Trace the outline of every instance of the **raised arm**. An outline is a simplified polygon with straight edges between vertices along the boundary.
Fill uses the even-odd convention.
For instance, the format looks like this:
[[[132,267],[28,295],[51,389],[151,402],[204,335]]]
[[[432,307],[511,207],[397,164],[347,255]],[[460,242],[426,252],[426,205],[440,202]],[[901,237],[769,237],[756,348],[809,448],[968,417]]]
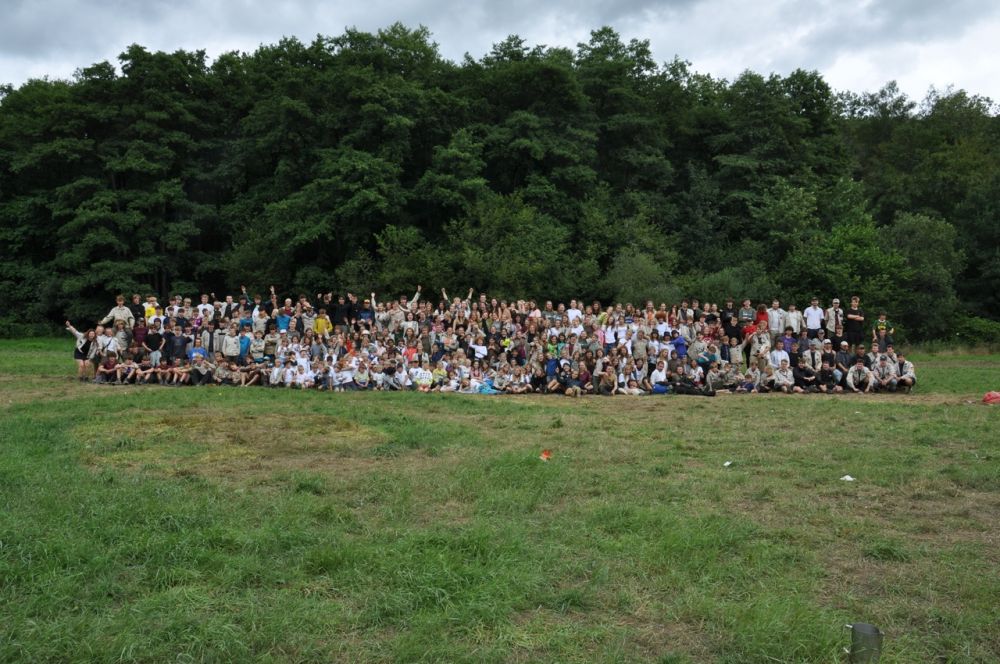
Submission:
[[[66,329],[72,334],[79,340],[79,339],[83,338],[83,334],[78,331],[70,322],[68,319],[65,323]]]

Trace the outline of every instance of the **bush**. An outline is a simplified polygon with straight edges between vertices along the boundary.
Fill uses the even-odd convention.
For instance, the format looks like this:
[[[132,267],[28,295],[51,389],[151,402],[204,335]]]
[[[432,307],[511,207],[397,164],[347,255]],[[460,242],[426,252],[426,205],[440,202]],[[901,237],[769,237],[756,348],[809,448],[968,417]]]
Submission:
[[[57,336],[61,334],[61,328],[49,322],[33,323],[27,323],[12,317],[0,317],[0,338],[46,337]]]
[[[956,340],[960,343],[972,346],[979,345],[1000,345],[1000,322],[974,316],[961,316],[954,327]]]

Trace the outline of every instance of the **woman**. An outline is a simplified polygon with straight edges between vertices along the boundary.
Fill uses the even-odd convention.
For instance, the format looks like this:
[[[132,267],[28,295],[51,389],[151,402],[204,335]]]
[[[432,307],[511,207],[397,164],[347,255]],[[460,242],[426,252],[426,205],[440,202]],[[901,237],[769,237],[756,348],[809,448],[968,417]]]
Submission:
[[[88,329],[85,333],[81,333],[74,328],[68,319],[65,323],[66,329],[72,333],[76,339],[74,354],[74,359],[77,365],[78,373],[78,380],[85,383],[88,379],[88,375],[87,366],[96,354],[97,350],[97,344],[95,343],[96,333],[94,329]]]

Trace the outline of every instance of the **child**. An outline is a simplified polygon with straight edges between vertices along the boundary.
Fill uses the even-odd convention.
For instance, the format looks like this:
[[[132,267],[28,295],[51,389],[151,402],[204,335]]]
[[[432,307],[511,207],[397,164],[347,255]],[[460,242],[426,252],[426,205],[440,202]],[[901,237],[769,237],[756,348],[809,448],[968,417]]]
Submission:
[[[112,353],[106,356],[97,368],[94,383],[101,384],[112,384],[113,379],[117,380],[118,372],[116,354]]]
[[[127,355],[124,363],[118,366],[117,381],[120,384],[135,383],[138,366],[131,355]]]
[[[308,368],[300,364],[297,366],[297,370],[295,376],[295,384],[300,389],[308,389],[312,387],[314,383],[314,373]]]
[[[268,385],[271,387],[280,387],[283,382],[283,377],[284,369],[281,363],[272,363],[270,366],[270,372],[268,380]]]
[[[291,388],[295,386],[296,382],[296,366],[294,361],[290,358],[286,359],[282,376],[282,384],[287,388]]]

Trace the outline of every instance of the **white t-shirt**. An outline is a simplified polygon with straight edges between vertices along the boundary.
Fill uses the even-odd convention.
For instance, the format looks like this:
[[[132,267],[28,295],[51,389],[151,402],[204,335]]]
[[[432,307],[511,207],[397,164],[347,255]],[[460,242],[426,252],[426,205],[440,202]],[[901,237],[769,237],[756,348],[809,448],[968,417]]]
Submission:
[[[810,306],[804,311],[807,328],[811,330],[820,329],[824,315],[824,310],[819,307]]]

